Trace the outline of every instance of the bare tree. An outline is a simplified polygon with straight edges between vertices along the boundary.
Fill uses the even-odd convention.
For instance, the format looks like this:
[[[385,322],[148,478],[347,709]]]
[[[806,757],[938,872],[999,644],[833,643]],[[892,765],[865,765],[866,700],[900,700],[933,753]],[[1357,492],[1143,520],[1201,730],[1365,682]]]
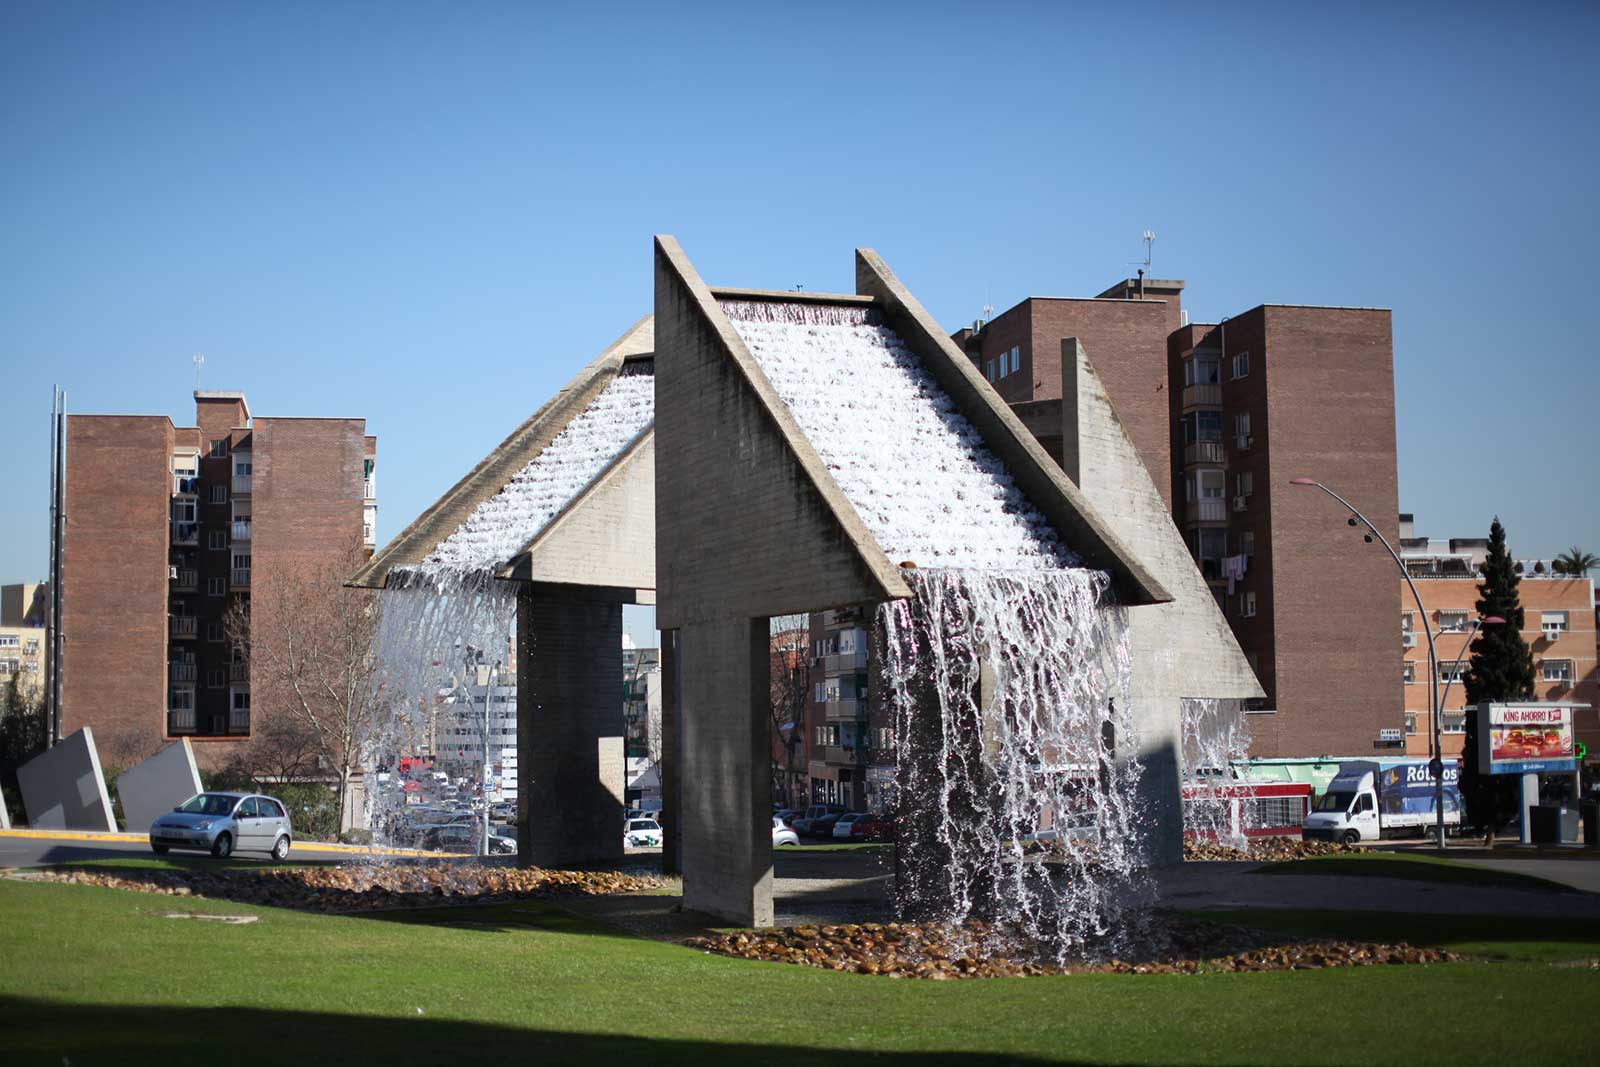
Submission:
[[[799,774],[797,767],[799,754],[803,752],[810,684],[809,648],[810,644],[809,616],[801,614],[772,617],[770,624],[770,706],[772,721],[774,756],[779,759],[779,786],[791,804],[797,802],[791,791]]]
[[[226,620],[227,636],[249,664],[253,707],[266,749],[283,740],[280,753],[296,769],[303,766],[296,749],[307,742],[337,775],[338,811],[344,812],[349,783],[361,757],[361,743],[385,711],[387,699],[375,648],[377,609],[372,591],[345,587],[344,581],[366,558],[354,543],[345,557],[298,566],[257,568],[253,573],[251,598],[235,602]]]

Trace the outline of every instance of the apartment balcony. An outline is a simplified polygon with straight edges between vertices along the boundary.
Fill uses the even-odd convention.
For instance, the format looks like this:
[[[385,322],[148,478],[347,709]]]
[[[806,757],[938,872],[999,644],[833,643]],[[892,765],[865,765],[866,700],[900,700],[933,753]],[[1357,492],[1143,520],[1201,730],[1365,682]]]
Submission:
[[[375,528],[373,524],[364,522],[362,535],[363,545],[366,547],[375,547]]]
[[[232,478],[232,491],[235,496],[252,494],[253,475],[245,475],[235,474]]]
[[[1186,514],[1189,522],[1225,522],[1227,518],[1226,501],[1219,497],[1201,498],[1186,502]]]
[[[234,542],[251,540],[251,523],[247,520],[242,521],[236,520],[232,522],[231,537]]]
[[[823,663],[825,674],[831,675],[840,673],[865,671],[867,667],[867,651],[863,649],[852,653],[833,654],[825,656]]]
[[[230,588],[239,589],[247,589],[250,584],[251,569],[247,568],[232,568],[230,571]]]
[[[197,664],[189,661],[178,661],[169,663],[169,683],[195,683],[197,679]]]
[[[199,524],[194,522],[172,522],[172,543],[178,545],[198,545]]]
[[[173,473],[173,495],[197,495],[199,491],[199,481],[198,475]]]
[[[1221,384],[1198,384],[1185,386],[1182,392],[1182,404],[1184,409],[1196,407],[1222,407]]]
[[[243,686],[249,684],[249,668],[247,663],[234,662],[229,664],[229,683],[235,686]]]
[[[828,701],[823,704],[824,716],[826,720],[857,721],[865,721],[868,715],[869,702],[864,699],[841,699]]]
[[[824,762],[833,765],[856,766],[864,766],[868,763],[869,750],[864,746],[849,747],[845,746],[826,746],[822,749]]]
[[[198,618],[191,616],[172,616],[170,620],[170,636],[174,639],[193,639],[197,636],[198,624]]]
[[[197,729],[196,711],[192,708],[169,708],[167,730],[169,736],[195,733]]]
[[[227,731],[229,735],[248,735],[250,731],[250,709],[235,709],[229,710],[227,721]]]
[[[1184,455],[1186,464],[1222,464],[1225,460],[1225,454],[1223,442],[1219,441],[1201,441],[1186,445]]]
[[[371,478],[365,478],[363,488],[364,500],[370,502],[375,500],[375,481]]]
[[[169,571],[172,591],[179,593],[189,593],[196,592],[198,588],[198,571],[191,568],[174,568]]]

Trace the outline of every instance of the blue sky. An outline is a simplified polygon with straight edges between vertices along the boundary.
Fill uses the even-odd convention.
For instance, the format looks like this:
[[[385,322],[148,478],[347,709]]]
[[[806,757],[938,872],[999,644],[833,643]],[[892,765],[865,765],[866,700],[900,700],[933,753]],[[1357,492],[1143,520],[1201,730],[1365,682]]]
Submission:
[[[1394,309],[1401,502],[1432,535],[1479,535],[1499,512],[1521,556],[1600,545],[1592,426],[1599,398],[1590,350],[1585,255],[1597,238],[1596,5],[1179,5],[1118,10],[1063,4],[489,4],[10,4],[0,10],[0,454],[4,454],[0,581],[34,578],[46,571],[47,417],[51,383],[67,387],[73,411],[192,414],[193,353],[205,354],[205,386],[246,390],[257,413],[364,416],[379,439],[380,539],[397,531],[651,304],[650,235],[673,232],[712,283],[851,290],[853,247],[873,245],[948,328],[1032,294],[1091,295],[1133,269],[1144,228],[1156,230],[1154,273],[1188,279],[1186,307],[1206,321],[1269,301],[1384,306]]]

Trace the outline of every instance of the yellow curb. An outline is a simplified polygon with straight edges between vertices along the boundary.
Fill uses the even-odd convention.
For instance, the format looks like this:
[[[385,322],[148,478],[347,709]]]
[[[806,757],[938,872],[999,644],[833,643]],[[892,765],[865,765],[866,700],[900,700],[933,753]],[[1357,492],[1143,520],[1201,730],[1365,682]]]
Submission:
[[[55,830],[0,830],[0,839],[10,838],[95,841],[148,842],[148,835],[135,833]],[[294,847],[339,853],[381,855],[420,856],[443,858],[470,858],[470,854],[431,852],[414,849],[350,845],[342,843],[303,841],[296,841]]]

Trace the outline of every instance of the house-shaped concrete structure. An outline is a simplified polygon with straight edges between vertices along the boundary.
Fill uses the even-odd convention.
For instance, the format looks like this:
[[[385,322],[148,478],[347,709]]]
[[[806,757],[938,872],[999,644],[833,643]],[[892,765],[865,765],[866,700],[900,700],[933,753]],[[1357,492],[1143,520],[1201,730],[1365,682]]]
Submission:
[[[544,513],[510,501],[532,492],[546,502],[565,488],[534,485],[546,475],[536,463],[622,378],[653,373],[653,322],[647,315],[627,331],[357,573],[350,584],[382,589],[408,568],[426,568],[483,509],[501,507],[511,518],[497,529],[519,531],[509,549],[477,546],[484,579],[512,583],[517,599],[518,838],[521,862],[546,866],[620,857],[625,770],[622,715],[622,604],[653,602],[656,579],[654,435],[647,410],[634,413],[643,429],[627,439],[583,439],[577,447],[602,450],[585,458],[595,472],[551,515],[523,522],[521,516]],[[648,405],[654,393],[646,386],[637,402]]]
[[[658,623],[663,632],[663,660],[675,674],[664,685],[664,800],[669,864],[681,862],[685,906],[748,926],[772,923],[768,685],[768,617],[775,615],[874,603],[911,595],[896,566],[830,471],[724,310],[723,301],[797,302],[843,310],[870,309],[903,341],[1030,503],[1084,565],[1107,571],[1122,603],[1133,606],[1167,602],[1168,590],[1051,458],[875,253],[856,251],[856,295],[802,294],[707,287],[672,237],[657,237],[655,253],[657,465]],[[1160,819],[1182,825],[1176,775],[1152,812]],[[1157,709],[1174,717],[1164,732],[1176,736],[1176,706]]]

